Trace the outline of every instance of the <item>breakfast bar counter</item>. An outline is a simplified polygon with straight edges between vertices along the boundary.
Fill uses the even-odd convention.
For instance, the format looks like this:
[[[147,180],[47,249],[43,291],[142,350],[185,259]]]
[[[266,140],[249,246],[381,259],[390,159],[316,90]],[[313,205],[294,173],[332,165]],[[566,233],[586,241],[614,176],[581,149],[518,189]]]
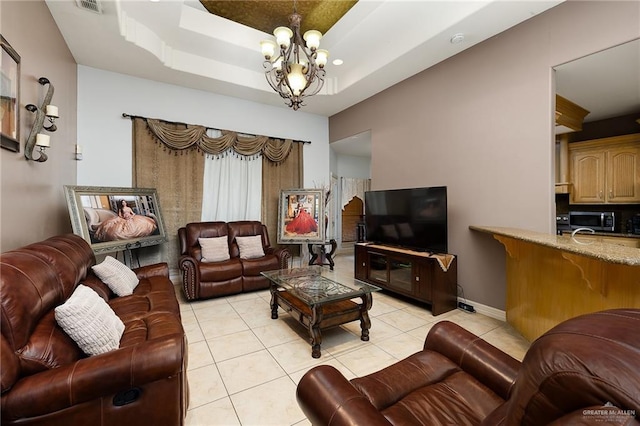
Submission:
[[[531,342],[562,321],[583,314],[613,308],[629,307],[640,308],[640,249],[591,240],[580,236],[555,235],[514,228],[478,226],[469,226],[471,230],[490,234],[506,248],[506,313],[507,321]]]

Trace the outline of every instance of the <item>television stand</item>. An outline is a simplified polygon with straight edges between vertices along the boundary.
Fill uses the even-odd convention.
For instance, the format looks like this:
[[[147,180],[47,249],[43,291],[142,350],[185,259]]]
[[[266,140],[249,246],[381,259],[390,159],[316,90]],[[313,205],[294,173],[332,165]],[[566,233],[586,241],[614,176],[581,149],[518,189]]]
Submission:
[[[355,278],[393,292],[430,305],[434,317],[457,308],[457,261],[455,257],[451,260],[450,255],[441,255],[379,244],[357,243],[355,247]]]

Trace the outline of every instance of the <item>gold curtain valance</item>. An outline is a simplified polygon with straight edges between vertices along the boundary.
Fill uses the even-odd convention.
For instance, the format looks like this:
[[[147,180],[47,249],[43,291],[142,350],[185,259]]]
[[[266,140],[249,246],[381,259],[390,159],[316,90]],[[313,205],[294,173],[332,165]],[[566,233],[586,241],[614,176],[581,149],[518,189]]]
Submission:
[[[216,156],[221,155],[230,150],[242,156],[253,156],[261,154],[271,162],[278,164],[286,160],[292,149],[294,140],[288,139],[277,139],[266,136],[241,136],[236,132],[221,129],[222,135],[216,138],[207,136],[205,126],[184,124],[185,128],[176,128],[176,123],[165,122],[161,120],[141,117],[135,117],[123,114],[124,117],[137,118],[143,118],[147,123],[149,131],[169,150],[180,151],[191,149],[198,149],[207,154]]]

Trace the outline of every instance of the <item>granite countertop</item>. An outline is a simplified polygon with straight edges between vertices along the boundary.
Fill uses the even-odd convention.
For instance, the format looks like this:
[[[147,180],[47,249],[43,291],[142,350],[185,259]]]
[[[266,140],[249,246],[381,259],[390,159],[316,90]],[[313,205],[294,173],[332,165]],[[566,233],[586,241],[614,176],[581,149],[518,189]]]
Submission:
[[[553,248],[602,260],[606,262],[622,264],[634,266],[640,266],[640,249],[613,244],[595,241],[584,238],[581,241],[579,234],[574,237],[567,235],[563,235],[547,234],[523,229],[503,227],[481,226],[472,226],[468,226],[472,230],[491,234],[504,236]]]

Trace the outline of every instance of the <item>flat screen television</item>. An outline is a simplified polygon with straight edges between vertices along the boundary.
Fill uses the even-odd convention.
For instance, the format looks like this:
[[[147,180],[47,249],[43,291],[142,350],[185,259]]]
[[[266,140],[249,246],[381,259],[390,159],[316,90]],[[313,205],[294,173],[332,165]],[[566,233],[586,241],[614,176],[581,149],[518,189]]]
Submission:
[[[439,253],[447,253],[448,249],[447,216],[447,186],[373,191],[365,192],[365,220],[367,241],[382,244],[404,247],[420,251]]]

